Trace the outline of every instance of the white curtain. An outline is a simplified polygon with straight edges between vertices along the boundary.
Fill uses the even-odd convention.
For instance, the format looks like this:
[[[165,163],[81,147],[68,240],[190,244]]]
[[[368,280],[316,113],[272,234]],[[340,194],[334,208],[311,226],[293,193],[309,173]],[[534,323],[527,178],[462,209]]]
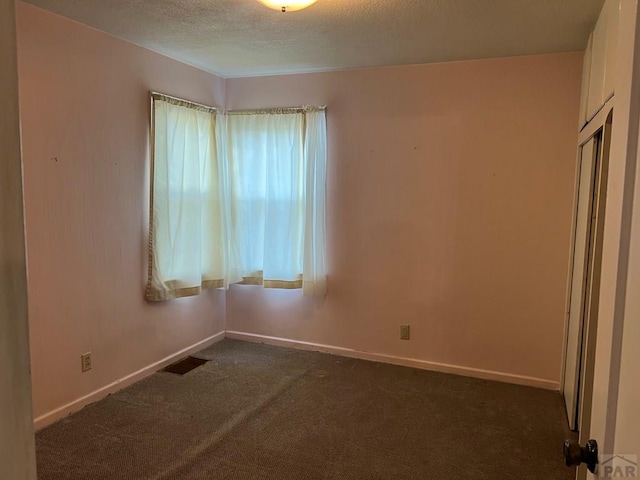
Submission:
[[[304,252],[303,263],[303,292],[308,295],[324,295],[326,291],[326,239],[325,194],[327,154],[327,138],[325,109],[307,108],[306,113],[304,162],[305,200]]]
[[[196,294],[206,287],[227,287],[232,283],[258,284],[276,288],[302,288],[306,295],[324,295],[326,290],[325,220],[326,122],[324,109],[315,107],[248,112],[231,112],[225,116],[205,107],[190,104],[166,96],[156,96],[154,100],[154,154],[152,184],[152,214],[150,240],[149,278],[146,298],[152,302]]]
[[[158,96],[153,100],[153,145],[149,274],[146,298],[152,301],[160,301],[199,293],[202,288],[224,286],[224,275],[223,210],[219,187],[221,165],[219,165],[216,138],[216,114],[213,109],[197,108],[172,99]]]
[[[239,271],[243,278],[243,283],[279,288],[303,288],[306,294],[323,295],[326,289],[325,220],[326,123],[324,109],[306,108],[230,113],[227,117],[227,154],[230,182],[231,235],[238,253]]]

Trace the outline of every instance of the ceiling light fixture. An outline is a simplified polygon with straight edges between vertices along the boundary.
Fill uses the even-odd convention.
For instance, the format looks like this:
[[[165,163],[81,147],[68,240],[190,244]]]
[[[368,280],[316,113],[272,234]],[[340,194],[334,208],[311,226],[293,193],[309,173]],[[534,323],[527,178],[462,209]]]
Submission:
[[[311,5],[318,0],[257,0],[262,4],[272,9],[280,11],[284,13],[289,12],[300,10],[305,8]]]

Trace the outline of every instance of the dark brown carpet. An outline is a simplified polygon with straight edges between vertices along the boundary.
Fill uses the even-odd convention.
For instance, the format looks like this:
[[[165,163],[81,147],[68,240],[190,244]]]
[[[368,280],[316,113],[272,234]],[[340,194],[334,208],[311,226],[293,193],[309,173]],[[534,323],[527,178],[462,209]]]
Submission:
[[[150,479],[266,479],[281,480],[332,479],[392,480],[401,479],[510,479],[571,480],[574,473],[563,465],[561,446],[567,431],[561,395],[543,390],[290,349],[226,340],[194,355],[211,361],[184,376],[160,372],[37,433],[39,480]]]

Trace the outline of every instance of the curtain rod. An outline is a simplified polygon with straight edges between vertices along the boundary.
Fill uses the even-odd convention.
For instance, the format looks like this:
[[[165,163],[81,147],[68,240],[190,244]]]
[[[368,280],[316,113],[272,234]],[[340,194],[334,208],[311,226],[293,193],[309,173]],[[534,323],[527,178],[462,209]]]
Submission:
[[[326,106],[316,106],[306,105],[299,107],[284,107],[266,108],[242,110],[227,110],[226,114],[235,115],[266,114],[285,114],[302,113],[314,111],[319,111],[326,110]]]
[[[177,97],[153,91],[151,91],[150,94],[153,99],[168,101],[170,103],[188,107],[195,108],[203,110],[210,112],[217,112],[218,108],[206,105]]]
[[[298,107],[283,107],[267,108],[240,110],[229,110],[225,112],[228,114],[236,114],[240,115],[245,114],[279,114],[302,113],[313,111],[319,111],[326,110],[326,105],[319,106],[313,105],[306,105]],[[205,110],[205,111],[216,112],[221,111],[218,108],[178,97],[154,91],[150,91],[150,95],[154,99],[167,101],[174,104]]]

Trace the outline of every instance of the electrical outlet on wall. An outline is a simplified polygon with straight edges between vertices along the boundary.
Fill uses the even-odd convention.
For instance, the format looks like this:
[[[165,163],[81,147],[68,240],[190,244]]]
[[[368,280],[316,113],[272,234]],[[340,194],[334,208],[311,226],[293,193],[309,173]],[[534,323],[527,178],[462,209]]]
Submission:
[[[410,326],[408,325],[401,325],[400,328],[400,339],[405,340],[409,340],[410,338]]]
[[[86,354],[81,355],[81,362],[82,372],[84,372],[88,371],[92,369],[92,361],[91,352],[84,353]]]

